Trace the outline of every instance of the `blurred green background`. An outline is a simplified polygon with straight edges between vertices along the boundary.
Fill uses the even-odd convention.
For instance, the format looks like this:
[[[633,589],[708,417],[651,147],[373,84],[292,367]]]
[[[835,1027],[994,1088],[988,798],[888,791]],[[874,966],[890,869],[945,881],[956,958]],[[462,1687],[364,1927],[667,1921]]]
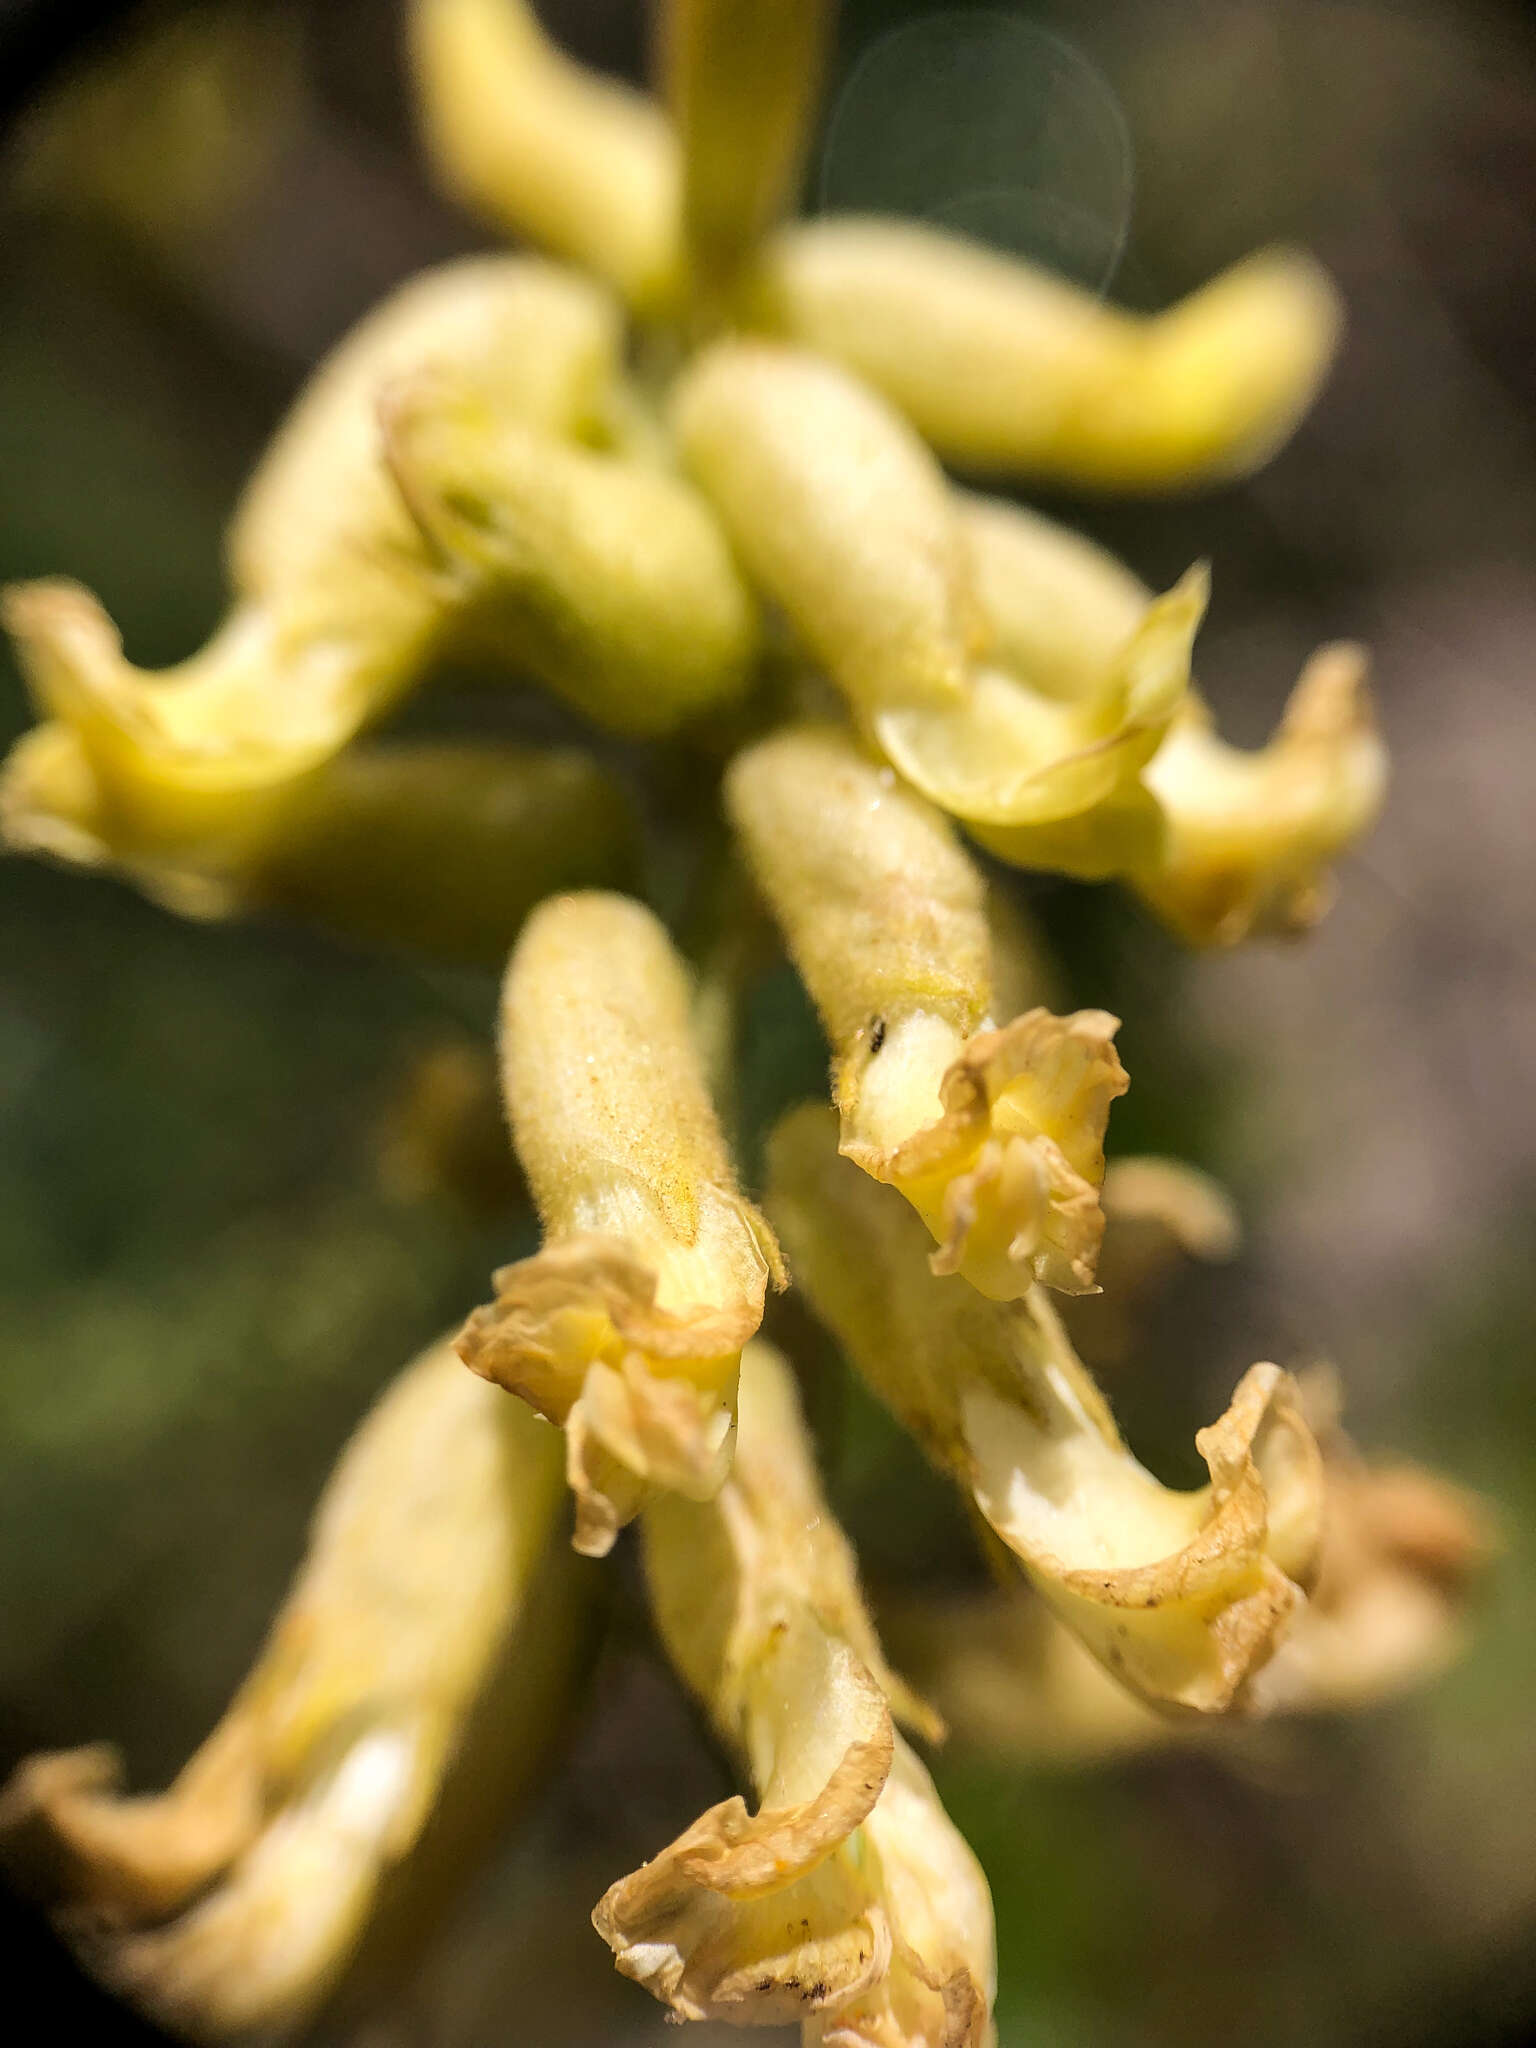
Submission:
[[[1258,741],[1313,643],[1348,634],[1372,642],[1396,777],[1386,821],[1344,872],[1339,906],[1305,945],[1190,959],[1110,892],[1042,882],[1025,891],[1061,954],[1066,999],[1115,1009],[1133,1087],[1112,1125],[1116,1150],[1171,1150],[1219,1173],[1240,1197],[1249,1244],[1233,1268],[1182,1275],[1110,1389],[1136,1448],[1170,1479],[1188,1475],[1191,1435],[1253,1358],[1337,1361],[1360,1442],[1415,1454],[1491,1497],[1505,1542],[1460,1666],[1421,1695],[1346,1723],[1276,1728],[1232,1759],[1178,1755],[1074,1774],[1024,1773],[963,1753],[937,1759],[939,1788],[986,1865],[998,1906],[1001,2047],[1495,2041],[1536,2023],[1536,1438],[1528,1424],[1536,1170],[1536,701],[1536,27],[1496,0],[1081,0],[1007,10],[987,100],[964,119],[921,41],[881,40],[931,9],[849,0],[811,203],[905,205],[986,233],[1145,305],[1161,304],[1264,241],[1302,239],[1335,270],[1352,314],[1346,353],[1314,416],[1265,475],[1219,495],[1138,506],[1050,500],[1160,585],[1206,553],[1216,573],[1200,676],[1234,737]],[[298,1557],[307,1510],[346,1431],[392,1371],[482,1295],[489,1268],[532,1242],[522,1208],[412,1185],[390,1144],[425,1054],[486,1042],[494,986],[273,924],[192,927],[111,884],[11,860],[0,877],[0,1769],[31,1748],[118,1738],[137,1786],[163,1783],[220,1711]],[[70,573],[97,589],[145,664],[189,653],[221,610],[220,530],[244,474],[314,356],[398,278],[482,239],[427,186],[411,134],[397,9],[385,0],[229,9],[259,50],[227,174],[177,180],[172,128],[150,149],[146,204],[129,207],[93,169],[37,171],[36,109],[15,129],[0,252],[0,576]],[[661,2012],[614,1975],[586,1917],[599,1892],[726,1790],[726,1774],[649,1645],[626,1565],[595,1692],[525,1829],[471,1889],[408,1996],[351,2038],[384,2048],[661,2042]],[[812,1397],[833,1487],[875,1585],[954,1582],[965,1536],[944,1489],[826,1360]],[[761,989],[747,1032],[749,1122],[820,1084],[817,1030],[784,974]],[[541,10],[579,55],[631,74],[643,59],[645,12],[631,0],[553,0]],[[19,681],[0,671],[0,739],[28,723]],[[177,9],[129,11],[135,34]]]

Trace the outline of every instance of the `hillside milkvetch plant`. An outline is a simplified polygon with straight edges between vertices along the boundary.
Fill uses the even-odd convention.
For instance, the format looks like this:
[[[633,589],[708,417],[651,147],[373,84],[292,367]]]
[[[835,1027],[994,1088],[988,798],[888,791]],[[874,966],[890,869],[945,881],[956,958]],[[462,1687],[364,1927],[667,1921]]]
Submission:
[[[973,1510],[989,1551],[1021,1567],[1020,1622],[968,1601],[890,1611],[959,1730],[1020,1754],[1371,1696],[1443,1655],[1479,1545],[1436,1482],[1364,1469],[1285,1372],[1258,1364],[1198,1442],[1210,1484],[1177,1492],[1137,1462],[1069,1338],[1101,1278],[1123,1293],[1111,1349],[1134,1354],[1138,1282],[1177,1246],[1216,1257],[1236,1235],[1222,1192],[1179,1162],[1104,1160],[1109,1108],[1127,1085],[1107,1010],[1070,1007],[1004,876],[989,880],[965,839],[1005,865],[1120,882],[1192,943],[1302,930],[1327,908],[1333,866],[1373,820],[1386,776],[1357,648],[1320,649],[1266,747],[1229,747],[1191,677],[1209,575],[1199,563],[1162,596],[1082,535],[946,474],[1163,492],[1241,476],[1278,449],[1312,402],[1338,338],[1337,295],[1309,257],[1261,251],[1162,315],[1135,317],[940,228],[865,218],[789,224],[835,22],[826,0],[667,0],[653,97],[588,72],[556,48],[525,0],[411,0],[408,41],[426,151],[445,189],[530,250],[460,259],[404,285],[317,370],[247,487],[229,534],[229,614],[202,651],[160,675],[133,666],[96,599],[60,580],[12,589],[4,612],[39,716],[0,772],[0,833],[11,848],[121,875],[184,915],[295,914],[452,961],[502,961],[501,1091],[543,1242],[382,1400],[337,1467],[297,1584],[229,1715],[165,1794],[125,1798],[106,1750],[33,1758],[4,1794],[0,1847],[105,1979],[186,2033],[211,2041],[288,2035],[430,1923],[537,1762],[579,1659],[588,1555],[603,1556],[635,1520],[659,1638],[757,1804],[726,1800],[603,1896],[594,1917],[620,1968],[682,2017],[800,2025],[809,2048],[982,2048],[995,2038],[988,1886],[909,1741],[937,1744],[944,1723],[886,1662],[820,1481],[790,1362],[757,1333],[787,1277]],[[768,1225],[737,1178],[767,1117],[737,1058],[778,933],[831,1040],[831,1102],[791,1110],[769,1146]],[[376,737],[407,697],[463,666],[556,700],[510,734]],[[476,1076],[451,1101],[490,1117]]]

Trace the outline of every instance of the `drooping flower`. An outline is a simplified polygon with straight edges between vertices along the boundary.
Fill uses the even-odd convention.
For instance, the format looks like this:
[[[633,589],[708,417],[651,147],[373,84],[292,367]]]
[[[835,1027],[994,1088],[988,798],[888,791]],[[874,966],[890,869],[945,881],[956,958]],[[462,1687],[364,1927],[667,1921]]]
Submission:
[[[622,1969],[664,2000],[676,2017],[756,2025],[800,2020],[806,2048],[982,2048],[989,2040],[994,1967],[991,1898],[975,1860],[943,1812],[926,1771],[892,1726],[892,1709],[932,1731],[932,1715],[888,1672],[858,1592],[851,1553],[821,1494],[791,1374],[783,1359],[759,1339],[742,1356],[740,1434],[733,1474],[710,1504],[661,1497],[644,1514],[646,1575],[659,1628],[676,1666],[753,1783],[757,1812],[736,1797],[710,1810],[656,1857],[609,1889],[593,1917]]]
[[[322,1498],[304,1563],[253,1670],[218,1726],[166,1793],[126,1797],[115,1752],[104,1746],[29,1759],[0,1796],[0,1849],[13,1872],[46,1896],[98,1976],[179,2033],[208,2042],[280,2035],[302,2024],[345,1974],[378,1903],[424,1881],[407,1921],[425,1915],[432,1893],[503,1823],[559,1727],[582,1655],[584,1595],[571,1567],[546,1591],[561,1493],[557,1439],[533,1417],[466,1374],[446,1340],[422,1355],[393,1385],[347,1447]],[[436,1853],[414,1862],[411,1853],[425,1834]],[[467,1799],[452,1791],[458,1771],[473,1787]]]
[[[496,1274],[496,1299],[471,1316],[458,1343],[472,1369],[521,1396],[566,1431],[568,1478],[577,1497],[576,1547],[601,1556],[655,1487],[709,1499],[731,1468],[737,1368],[742,1345],[759,1327],[767,1282],[784,1280],[776,1242],[763,1218],[739,1193],[690,1029],[688,976],[655,917],[630,898],[594,893],[550,899],[529,921],[508,965],[502,1004],[503,1083],[514,1140],[545,1226],[542,1251]]]
[[[798,1283],[864,1377],[940,1467],[950,1472],[1053,1610],[1121,1682],[1154,1703],[1219,1713],[1242,1703],[1314,1576],[1319,1538],[1321,1463],[1290,1378],[1271,1364],[1250,1368],[1225,1414],[1195,1439],[1211,1474],[1210,1486],[1187,1494],[1164,1487],[1133,1458],[1041,1289],[1016,1303],[989,1303],[958,1279],[934,1276],[922,1256],[919,1226],[907,1207],[840,1157],[830,1114],[808,1106],[784,1119],[771,1144],[769,1209],[786,1240]]]
[[[992,951],[983,880],[943,817],[835,727],[784,729],[737,756],[726,778],[726,801],[749,861],[825,1022],[835,1053],[833,1087],[844,1153],[876,1178],[898,1186],[938,1240],[934,1270],[960,1272],[985,1294],[1004,1299],[1023,1294],[1036,1279],[1074,1292],[1091,1286],[1102,1219],[1097,1196],[1108,1107],[1127,1083],[1111,1042],[1116,1020],[1092,1010],[1061,1019],[1038,1007],[1011,1019],[994,1019]]]

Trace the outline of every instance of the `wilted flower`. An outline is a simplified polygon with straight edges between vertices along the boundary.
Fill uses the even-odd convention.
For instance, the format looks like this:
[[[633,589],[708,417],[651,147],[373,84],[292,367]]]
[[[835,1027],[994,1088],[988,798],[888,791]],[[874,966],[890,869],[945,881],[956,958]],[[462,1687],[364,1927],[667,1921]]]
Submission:
[[[755,1815],[736,1797],[709,1811],[657,1857],[610,1889],[593,1916],[623,1971],[646,1985],[681,2018],[724,2018],[743,2025],[802,2020],[804,2042],[835,2048],[981,2048],[989,2039],[994,1964],[991,1904],[982,1872],[941,1808],[926,1771],[892,1727],[892,1710],[934,1733],[934,1716],[888,1672],[858,1592],[851,1552],[822,1498],[791,1375],[780,1355],[758,1340],[742,1356],[740,1436],[732,1477],[709,1505],[660,1498],[644,1515],[646,1572],[657,1622],[672,1658],[724,1741],[745,1765],[761,1802]]]
[[[986,1294],[1004,1299],[1023,1294],[1035,1278],[1074,1292],[1091,1286],[1102,1219],[1097,1194],[1108,1108],[1127,1082],[1111,1042],[1116,1020],[1092,1010],[1061,1019],[1038,1007],[997,1027],[993,1015],[992,943],[982,879],[942,817],[835,728],[790,728],[739,755],[727,775],[726,800],[749,861],[828,1028],[836,1053],[833,1085],[844,1153],[876,1178],[899,1186],[938,1239],[934,1271],[962,1273]]]
[[[104,1746],[33,1759],[18,1770],[0,1801],[0,1847],[14,1872],[60,1903],[82,1949],[103,1977],[180,2032],[209,2041],[288,2032],[310,2015],[346,1970],[380,1891],[433,1820],[445,1774],[457,1764],[476,1780],[473,1801],[447,1816],[471,1845],[536,1774],[540,1753],[557,1730],[581,1648],[580,1587],[568,1577],[555,1613],[536,1592],[561,1502],[557,1440],[533,1418],[471,1377],[444,1341],[422,1356],[392,1387],[347,1448],[323,1497],[304,1564],[257,1664],[220,1724],[165,1794],[125,1797],[116,1754]],[[475,1717],[501,1665],[492,1726]]]
[[[1303,1383],[1303,1401],[1323,1447],[1323,1539],[1316,1582],[1272,1658],[1250,1685],[1250,1704],[1259,1713],[1293,1715],[1361,1710],[1436,1676],[1460,1650],[1471,1600],[1493,1550],[1489,1515],[1484,1505],[1423,1467],[1365,1462],[1327,1415],[1328,1400],[1311,1374]],[[886,1625],[902,1658],[945,1714],[958,1741],[1017,1759],[1079,1763],[1133,1750],[1239,1738],[1241,1724],[1160,1714],[1119,1686],[1041,1600],[1015,1592],[946,1599],[897,1598]]]
[[[920,1254],[916,1221],[902,1205],[839,1157],[828,1115],[808,1106],[783,1121],[771,1144],[769,1208],[788,1245],[797,1281],[864,1376],[940,1467],[951,1471],[1050,1606],[1121,1682],[1153,1702],[1220,1713],[1239,1701],[1278,1641],[1315,1571],[1321,1501],[1320,1460],[1290,1380],[1273,1365],[1257,1365],[1243,1378],[1225,1415],[1196,1437],[1212,1483],[1194,1494],[1170,1491],[1139,1465],[1120,1439],[1106,1406],[1040,1289],[1011,1304],[989,1303],[956,1279],[935,1277]]]
[[[724,1481],[732,1455],[736,1372],[742,1344],[759,1326],[767,1283],[783,1278],[774,1234],[737,1189],[690,1031],[688,977],[656,919],[629,898],[593,894],[553,899],[531,918],[507,971],[502,1017],[504,1087],[514,1140],[546,1228],[543,1251],[496,1274],[497,1300],[473,1314],[460,1339],[461,1354],[476,1371],[519,1394],[566,1431],[568,1478],[577,1497],[577,1548],[602,1556],[654,1486],[708,1499]]]

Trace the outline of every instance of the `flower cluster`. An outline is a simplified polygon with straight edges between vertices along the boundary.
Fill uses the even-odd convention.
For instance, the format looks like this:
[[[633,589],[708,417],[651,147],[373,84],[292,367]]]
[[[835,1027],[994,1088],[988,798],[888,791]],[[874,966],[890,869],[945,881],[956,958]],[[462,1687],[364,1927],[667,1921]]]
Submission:
[[[32,1759],[0,1801],[0,1842],[110,1983],[197,2039],[269,2038],[301,2027],[394,1914],[467,1860],[534,1770],[578,1668],[587,1575],[557,1540],[568,1486],[577,1552],[601,1558],[636,1520],[659,1638],[755,1797],[719,1804],[601,1899],[593,1919],[621,1969],[682,2018],[801,2026],[822,2048],[979,2048],[992,2039],[993,1927],[986,1881],[897,1725],[1033,1753],[1165,1738],[1231,1715],[1365,1699],[1443,1656],[1480,1541],[1471,1508],[1424,1475],[1373,1475],[1287,1372],[1255,1364],[1197,1443],[1209,1484],[1175,1492],[1136,1462],[1068,1332],[1102,1273],[1125,1311],[1171,1244],[1214,1255],[1233,1238],[1230,1204],[1189,1168],[1104,1157],[1109,1109],[1128,1084],[1106,1011],[1053,1012],[1047,967],[993,863],[1120,882],[1185,939],[1214,945],[1307,927],[1327,906],[1332,862],[1372,821],[1386,772],[1356,648],[1321,649],[1265,748],[1223,742],[1190,674],[1209,579],[1199,564],[1160,597],[1099,548],[1015,503],[959,489],[945,471],[1158,491],[1246,473],[1284,441],[1325,375],[1339,324],[1332,285],[1302,254],[1260,254],[1155,319],[1120,313],[1020,263],[928,227],[857,217],[788,225],[830,30],[826,0],[670,0],[656,101],[584,72],[549,43],[526,0],[413,0],[412,53],[428,153],[450,192],[539,251],[457,261],[404,286],[321,366],[249,484],[229,538],[231,610],[205,649],[165,676],[132,668],[96,599],[64,581],[12,589],[4,611],[41,717],[0,776],[0,830],[9,846],[120,873],[178,912],[207,918],[272,907],[463,960],[506,955],[499,1051],[510,1134],[544,1227],[540,1250],[496,1274],[494,1298],[386,1392],[331,1480],[297,1584],[228,1716],[165,1794],[126,1798],[107,1749]],[[819,1479],[790,1364],[758,1334],[770,1292],[790,1284],[965,1500],[1017,1596],[892,1618],[934,1706],[888,1665]],[[794,1109],[771,1137],[763,1213],[741,1190],[727,1132],[733,1035],[756,919],[776,932],[820,1013],[832,1051],[831,1102]],[[631,748],[371,739],[368,732],[451,655],[545,692]],[[730,830],[711,817],[692,835],[698,894],[714,907],[684,951],[632,888],[646,861],[633,794],[665,749]]]

